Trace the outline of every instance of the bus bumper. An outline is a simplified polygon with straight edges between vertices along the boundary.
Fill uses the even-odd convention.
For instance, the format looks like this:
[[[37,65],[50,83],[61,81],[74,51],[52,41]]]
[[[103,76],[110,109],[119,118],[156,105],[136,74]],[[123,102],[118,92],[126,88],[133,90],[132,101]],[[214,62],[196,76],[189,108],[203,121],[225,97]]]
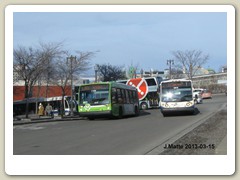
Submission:
[[[101,111],[95,112],[97,111],[93,112],[79,112],[79,116],[82,117],[87,117],[91,118],[100,117],[107,117],[112,115],[112,114],[111,110],[107,111]]]
[[[163,115],[164,114],[168,114],[170,115],[175,113],[188,112],[193,114],[197,111],[196,110],[194,106],[190,107],[186,107],[172,108],[166,108],[160,107],[160,109]]]

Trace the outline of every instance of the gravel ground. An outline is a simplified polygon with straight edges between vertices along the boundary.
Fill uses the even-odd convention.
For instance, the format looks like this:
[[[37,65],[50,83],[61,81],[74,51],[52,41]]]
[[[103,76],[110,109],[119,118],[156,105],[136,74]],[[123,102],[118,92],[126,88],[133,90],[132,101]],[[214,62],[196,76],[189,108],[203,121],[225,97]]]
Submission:
[[[227,109],[223,109],[210,118],[205,122],[199,126],[195,128],[195,129],[176,141],[174,143],[165,145],[166,146],[167,146],[166,150],[161,153],[160,155],[212,155],[216,154],[215,150],[227,134]]]

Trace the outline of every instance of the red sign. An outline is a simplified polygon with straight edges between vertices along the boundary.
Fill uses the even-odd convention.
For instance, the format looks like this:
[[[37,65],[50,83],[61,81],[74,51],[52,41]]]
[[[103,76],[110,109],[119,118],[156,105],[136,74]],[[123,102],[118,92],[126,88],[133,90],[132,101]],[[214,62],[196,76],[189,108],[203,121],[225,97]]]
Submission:
[[[132,79],[128,80],[127,85],[132,86],[137,88],[138,92],[138,96],[139,100],[140,100],[144,99],[148,92],[148,86],[146,81],[144,80],[146,79],[140,78],[135,78],[137,79]]]

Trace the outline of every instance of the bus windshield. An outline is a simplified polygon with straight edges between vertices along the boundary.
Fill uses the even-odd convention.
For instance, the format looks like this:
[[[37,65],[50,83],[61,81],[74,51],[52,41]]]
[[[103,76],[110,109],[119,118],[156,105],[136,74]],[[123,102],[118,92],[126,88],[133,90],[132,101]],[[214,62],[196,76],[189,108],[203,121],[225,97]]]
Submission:
[[[79,105],[87,104],[94,105],[99,105],[108,104],[109,102],[109,86],[107,85],[92,85],[90,86],[85,86],[81,87],[79,97],[80,98]]]
[[[165,102],[174,102],[191,101],[193,99],[192,94],[192,89],[187,87],[170,87],[168,88],[163,88],[162,91],[162,101]]]

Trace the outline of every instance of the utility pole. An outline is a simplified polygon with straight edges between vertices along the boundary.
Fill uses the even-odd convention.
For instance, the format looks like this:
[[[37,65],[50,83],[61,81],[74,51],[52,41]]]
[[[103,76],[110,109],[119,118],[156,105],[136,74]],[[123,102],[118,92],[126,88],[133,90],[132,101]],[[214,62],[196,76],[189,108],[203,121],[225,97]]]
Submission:
[[[144,72],[142,68],[140,72],[141,74],[141,78],[143,78],[143,74]]]
[[[70,61],[70,68],[71,82],[71,106],[70,109],[71,107],[70,111],[70,115],[73,116],[73,60],[76,61],[76,55],[75,57],[71,55],[70,57],[67,57],[67,60]]]
[[[169,65],[169,69],[170,79],[172,79],[171,74],[172,74],[171,69],[171,65],[174,65],[174,60],[167,60],[167,65]]]
[[[98,73],[99,67],[97,63],[94,67],[95,73],[95,82],[98,82]]]

